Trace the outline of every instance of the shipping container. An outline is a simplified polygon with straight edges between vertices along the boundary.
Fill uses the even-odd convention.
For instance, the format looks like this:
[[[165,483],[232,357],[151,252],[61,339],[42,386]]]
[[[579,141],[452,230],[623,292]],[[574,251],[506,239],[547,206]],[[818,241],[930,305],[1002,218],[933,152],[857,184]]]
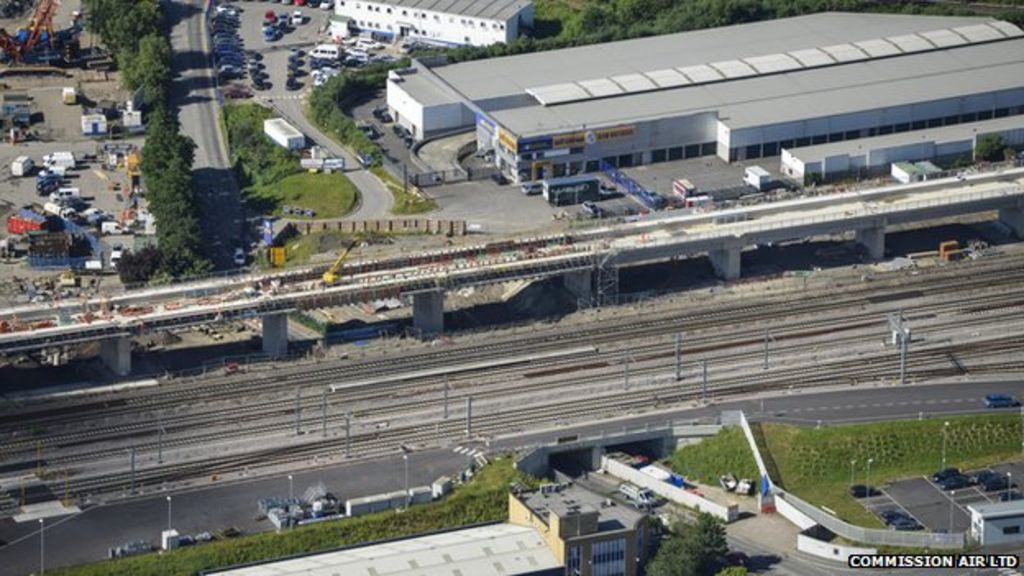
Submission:
[[[29,176],[34,168],[34,163],[32,159],[26,156],[19,156],[11,163],[11,172],[13,176],[22,177]]]
[[[564,178],[546,180],[542,181],[542,195],[551,205],[560,206],[579,204],[586,201],[596,201],[600,199],[600,182],[597,177],[589,176],[577,176]]]
[[[770,174],[765,170],[759,166],[752,166],[745,169],[744,178],[744,182],[760,191],[767,189],[772,179]]]
[[[19,213],[8,217],[7,224],[7,229],[10,234],[20,235],[30,232],[48,230],[52,229],[52,223],[46,216],[27,209],[21,209]]]
[[[697,187],[693,183],[686,179],[678,179],[673,181],[673,194],[680,198],[685,199],[690,196],[694,195],[697,191]]]
[[[82,134],[86,136],[103,136],[107,134],[107,120],[105,116],[101,114],[84,114],[81,118],[81,124]]]
[[[279,145],[290,150],[299,150],[305,147],[305,138],[304,134],[280,117],[264,120],[264,133],[273,141]]]

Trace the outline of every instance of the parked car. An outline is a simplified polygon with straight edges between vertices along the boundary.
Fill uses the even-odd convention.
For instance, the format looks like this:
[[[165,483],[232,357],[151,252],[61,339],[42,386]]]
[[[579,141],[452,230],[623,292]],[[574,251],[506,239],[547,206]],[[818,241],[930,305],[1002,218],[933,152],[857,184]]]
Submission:
[[[972,483],[968,476],[962,474],[959,474],[945,478],[937,483],[942,490],[949,491],[968,487]]]
[[[521,190],[524,195],[537,195],[542,192],[543,186],[541,182],[524,182],[521,186]]]
[[[244,249],[240,247],[236,247],[233,257],[233,261],[235,265],[240,267],[246,265],[246,255]]]
[[[287,78],[286,86],[286,90],[293,91],[301,89],[302,85],[293,77]]]
[[[271,89],[273,85],[269,82],[265,81],[262,79],[256,79],[253,83],[253,88],[258,91],[265,91]]]
[[[859,499],[861,498],[877,496],[881,494],[879,490],[872,486],[862,485],[853,485],[847,490],[851,497]]]
[[[932,481],[937,483],[947,478],[961,474],[961,471],[957,468],[953,467],[949,467],[934,473],[931,477]]]
[[[975,484],[984,491],[1006,490],[1009,486],[1009,477],[1005,474],[989,470],[985,470],[976,474],[973,479]]]
[[[917,530],[921,528],[920,524],[906,513],[899,510],[886,510],[879,515],[889,528],[895,530]]]
[[[1016,399],[1012,396],[1004,394],[994,393],[995,394],[990,394],[985,397],[985,403],[986,407],[991,408],[1021,407],[1021,402]]]

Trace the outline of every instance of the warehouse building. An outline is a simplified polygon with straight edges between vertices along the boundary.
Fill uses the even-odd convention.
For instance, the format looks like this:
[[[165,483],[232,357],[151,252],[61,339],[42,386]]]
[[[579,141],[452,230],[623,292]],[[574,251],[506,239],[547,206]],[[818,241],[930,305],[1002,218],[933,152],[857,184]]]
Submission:
[[[512,179],[522,181],[597,171],[606,163],[618,168],[714,154],[728,161],[780,156],[782,150],[910,132],[914,130],[1016,116],[1024,113],[1024,32],[1012,24],[986,18],[834,13],[821,14],[568,49],[446,65],[441,61],[418,61],[409,69],[390,74],[387,102],[397,120],[419,139],[463,129],[476,129],[478,148],[494,150],[495,163]]]
[[[447,46],[469,45],[480,46],[510,42],[518,37],[524,28],[532,28],[534,11],[532,0],[394,0],[388,1],[336,0],[334,16],[331,23],[333,36],[344,36],[351,32],[368,32],[381,39],[394,39],[407,38],[431,44]]]
[[[863,177],[889,173],[892,163],[923,161],[947,161],[965,158],[972,160],[978,140],[986,136],[1000,136],[1011,146],[1024,146],[1024,114],[990,120],[923,129],[847,142],[843,141],[813,146],[782,149],[781,172],[801,181],[828,181],[850,176]]]

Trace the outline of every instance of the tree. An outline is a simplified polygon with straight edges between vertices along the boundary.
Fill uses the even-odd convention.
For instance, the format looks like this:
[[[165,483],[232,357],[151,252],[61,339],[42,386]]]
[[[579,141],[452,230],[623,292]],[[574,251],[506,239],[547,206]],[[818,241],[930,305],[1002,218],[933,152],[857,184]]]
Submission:
[[[128,251],[123,254],[117,266],[117,270],[122,283],[126,285],[145,283],[153,276],[160,267],[161,257],[159,250],[153,246],[147,246],[138,252]]]
[[[716,576],[747,576],[748,572],[747,568],[740,566],[731,566],[723,569],[716,574]]]
[[[142,88],[145,102],[151,106],[158,106],[165,102],[172,77],[172,49],[166,37],[151,33],[140,40],[137,53],[122,52],[120,56],[128,59],[119,63],[123,76],[123,83],[130,89]]]
[[[986,135],[978,139],[975,151],[975,159],[993,162],[1000,161],[1005,159],[1005,151],[1008,147],[1005,139],[1000,135]]]
[[[714,517],[703,512],[694,526],[677,523],[673,530],[675,534],[662,544],[648,567],[648,576],[710,576],[719,565],[719,561],[728,551],[724,525]]]

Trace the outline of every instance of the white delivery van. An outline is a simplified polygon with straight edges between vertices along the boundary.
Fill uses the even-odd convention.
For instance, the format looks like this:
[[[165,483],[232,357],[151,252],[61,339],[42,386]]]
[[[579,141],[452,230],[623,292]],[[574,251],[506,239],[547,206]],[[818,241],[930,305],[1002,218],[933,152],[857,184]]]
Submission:
[[[655,498],[652,492],[646,488],[641,488],[629,483],[626,483],[619,486],[619,492],[631,501],[637,508],[654,506],[655,502]]]
[[[77,188],[59,188],[57,191],[50,194],[51,201],[58,202],[65,202],[74,199],[80,198],[80,190]]]
[[[124,233],[124,231],[120,224],[117,222],[106,221],[101,223],[101,233],[105,235],[122,234]]]
[[[341,49],[339,46],[331,44],[320,44],[309,52],[310,56],[314,58],[321,59],[338,60],[341,56]]]

